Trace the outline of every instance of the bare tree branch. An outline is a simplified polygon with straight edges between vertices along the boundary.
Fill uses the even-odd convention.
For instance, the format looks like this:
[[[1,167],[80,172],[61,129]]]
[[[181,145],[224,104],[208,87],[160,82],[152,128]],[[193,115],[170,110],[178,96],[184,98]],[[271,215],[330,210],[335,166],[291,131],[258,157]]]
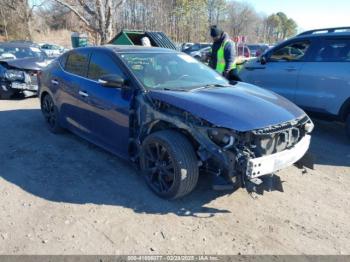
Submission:
[[[78,0],[80,4],[84,9],[87,13],[93,16],[96,16],[96,11],[92,10],[86,3],[84,0]]]
[[[64,1],[60,0],[53,0],[55,1],[71,10],[77,17],[89,27],[91,28],[95,28],[94,27],[82,14],[80,14],[76,8],[69,4]]]

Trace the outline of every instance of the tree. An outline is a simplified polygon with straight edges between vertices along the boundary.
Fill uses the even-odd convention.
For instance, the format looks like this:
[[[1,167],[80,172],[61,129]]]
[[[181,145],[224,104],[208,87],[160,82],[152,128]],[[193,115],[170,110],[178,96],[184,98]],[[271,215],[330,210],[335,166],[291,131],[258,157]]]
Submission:
[[[254,8],[249,4],[236,1],[230,1],[227,7],[227,15],[225,24],[225,28],[233,38],[235,36],[246,35],[252,35],[256,29],[255,26],[257,23],[258,17]]]
[[[268,16],[265,21],[266,27],[266,40],[270,43],[272,43],[278,41],[278,37],[280,28],[280,17],[275,14],[271,14],[273,15]]]
[[[289,18],[286,23],[285,33],[284,38],[285,38],[295,35],[297,32],[297,27],[298,27],[296,22],[293,19]]]
[[[115,1],[109,0],[96,0],[92,1],[76,0],[53,0],[71,10],[87,27],[90,32],[96,33],[99,37],[98,41],[100,44],[104,44],[108,42],[111,38],[113,33],[112,26],[116,18],[116,9],[123,4],[124,0]]]
[[[220,19],[224,12],[225,8],[226,10],[227,4],[225,0],[206,0],[207,9],[208,15],[208,24],[211,25],[220,25],[221,20]]]
[[[287,17],[287,15],[282,12],[279,12],[275,14],[271,14],[265,21],[267,40],[270,42],[274,42],[283,40],[297,33],[297,26],[296,22],[292,19]]]
[[[210,25],[219,25],[232,37],[240,35],[246,35],[249,42],[267,42],[272,43],[286,38],[296,33],[297,26],[295,21],[282,12],[265,16],[258,13],[253,6],[245,2],[232,0],[2,0],[0,7],[0,33],[7,39],[32,39],[32,33],[38,32],[40,34],[51,31],[63,29],[70,31],[87,32],[91,38],[91,42],[98,44],[105,44],[118,32],[122,29],[133,29],[155,31],[162,31],[171,37],[176,42],[194,42],[211,41],[208,31]]]
[[[0,8],[1,9],[0,13],[2,20],[3,25],[6,29],[7,38],[9,38],[8,29],[12,29],[13,31],[13,36],[20,35],[24,35],[25,39],[31,40],[31,24],[30,24],[33,14],[33,10],[36,6],[29,7],[29,0],[4,0]],[[20,32],[15,32],[18,30],[13,30],[20,26]]]

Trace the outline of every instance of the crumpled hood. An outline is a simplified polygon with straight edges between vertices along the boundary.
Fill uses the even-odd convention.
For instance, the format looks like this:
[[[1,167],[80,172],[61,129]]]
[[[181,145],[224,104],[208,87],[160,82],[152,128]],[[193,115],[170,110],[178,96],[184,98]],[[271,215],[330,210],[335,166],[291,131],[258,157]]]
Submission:
[[[181,91],[153,90],[149,92],[151,97],[167,103],[191,113],[196,116],[201,118],[219,127],[223,127],[242,132],[267,127],[273,125],[282,123],[296,119],[305,115],[304,111],[288,100],[276,94],[249,84],[240,82],[230,87],[201,89],[187,92]]]
[[[11,67],[19,69],[30,70],[37,70],[37,71],[41,70],[47,66],[52,60],[48,59],[36,58],[21,58],[21,59],[1,60],[0,59],[0,64],[6,64]]]

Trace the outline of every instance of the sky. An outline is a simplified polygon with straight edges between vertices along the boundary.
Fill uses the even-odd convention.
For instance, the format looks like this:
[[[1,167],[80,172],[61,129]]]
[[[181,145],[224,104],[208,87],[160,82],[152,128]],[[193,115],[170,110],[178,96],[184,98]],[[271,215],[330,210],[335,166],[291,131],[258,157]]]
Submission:
[[[299,27],[298,31],[303,31],[312,29],[343,26],[350,26],[350,0],[279,0],[241,0],[241,2],[246,2],[251,4],[255,8],[258,13],[264,13],[267,15],[281,11],[285,13],[289,17],[294,19],[297,23]]]

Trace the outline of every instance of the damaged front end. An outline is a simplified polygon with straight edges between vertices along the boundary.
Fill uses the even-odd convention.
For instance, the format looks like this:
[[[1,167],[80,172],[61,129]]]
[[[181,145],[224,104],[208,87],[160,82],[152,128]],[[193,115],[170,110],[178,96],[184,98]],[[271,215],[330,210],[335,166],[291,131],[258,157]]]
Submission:
[[[309,148],[310,140],[310,134],[313,129],[313,124],[307,115],[288,122],[263,128],[243,132],[217,126],[184,110],[165,102],[142,95],[138,95],[134,101],[130,117],[131,129],[130,155],[137,163],[142,142],[150,133],[165,129],[175,129],[185,135],[191,142],[198,157],[198,165],[201,171],[211,174],[214,189],[225,189],[243,187],[247,187],[252,183],[257,185],[261,183],[259,177],[271,174],[293,164],[303,157]]]
[[[24,69],[20,69],[9,65],[5,62],[0,62],[0,91],[1,97],[9,98],[16,94],[20,93],[24,91],[30,91],[36,93],[38,90],[37,75],[39,71],[38,70]]]

